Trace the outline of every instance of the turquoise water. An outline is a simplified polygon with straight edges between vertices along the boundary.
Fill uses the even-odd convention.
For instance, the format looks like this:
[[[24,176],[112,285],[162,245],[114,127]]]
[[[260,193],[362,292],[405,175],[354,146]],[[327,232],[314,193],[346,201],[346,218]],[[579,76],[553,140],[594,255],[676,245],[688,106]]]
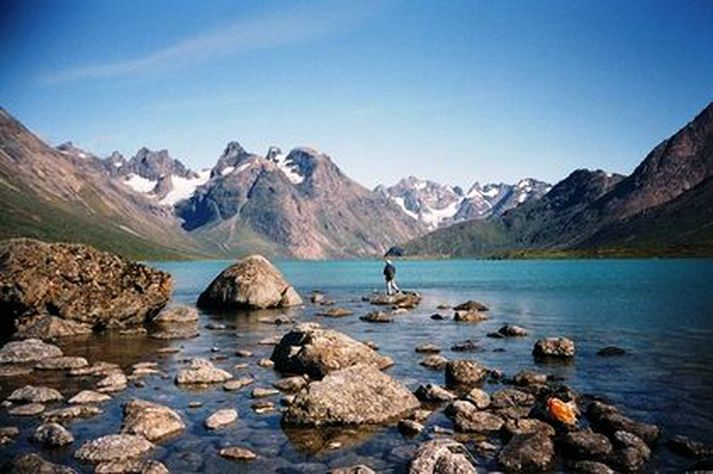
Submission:
[[[425,342],[438,344],[447,358],[474,358],[509,375],[527,367],[562,377],[578,392],[606,397],[632,417],[661,425],[665,437],[681,434],[713,444],[713,260],[640,260],[500,261],[441,260],[397,262],[397,280],[402,288],[417,290],[425,296],[421,306],[388,324],[369,324],[358,319],[373,308],[360,297],[382,287],[381,261],[280,261],[276,263],[305,299],[315,288],[323,291],[340,306],[355,310],[355,315],[334,320],[313,315],[319,309],[309,303],[288,313],[302,321],[316,320],[361,340],[372,340],[397,363],[388,372],[412,388],[427,382],[443,383],[443,373],[421,367],[414,347]],[[84,343],[65,344],[65,352],[128,365],[139,360],[159,360],[168,378],[147,378],[144,387],[132,387],[107,405],[104,417],[70,424],[78,442],[120,429],[122,403],[133,397],[155,400],[177,409],[189,426],[182,436],[162,443],[154,455],[175,472],[224,472],[236,466],[216,456],[217,449],[232,443],[252,447],[262,458],[240,469],[255,472],[314,472],[364,462],[379,470],[402,472],[415,446],[427,439],[433,425],[453,426],[440,411],[428,418],[426,431],[415,438],[405,438],[392,426],[369,433],[286,431],[279,425],[280,413],[257,415],[250,408],[249,389],[230,394],[218,388],[198,392],[179,389],[169,380],[189,357],[210,357],[214,348],[229,357],[215,363],[242,376],[233,366],[241,361],[251,363],[248,373],[258,380],[255,386],[269,386],[280,375],[255,365],[258,358],[269,357],[272,348],[256,344],[263,338],[284,333],[287,328],[258,322],[263,313],[201,313],[201,337],[168,343],[97,335]],[[194,305],[199,293],[230,261],[150,263],[174,275],[174,301]],[[575,363],[568,365],[537,364],[529,353],[536,338],[547,336],[568,336],[578,345]],[[475,325],[430,319],[439,304],[454,305],[473,298],[490,305],[490,320]],[[205,431],[201,423],[212,411],[229,406],[239,408],[239,424],[218,433]],[[528,328],[531,336],[514,340],[492,339],[484,336],[508,322]],[[655,466],[678,471],[689,464],[661,447],[656,451]],[[92,384],[44,376],[43,383],[58,386],[69,395]],[[454,353],[449,347],[465,339],[477,340],[484,349],[476,353]],[[39,449],[22,440],[0,449],[0,462],[16,452]],[[78,467],[71,459],[72,448],[42,452],[47,458]],[[594,354],[608,344],[622,347],[630,353],[623,357],[601,358]],[[167,343],[181,348],[181,354],[160,358],[151,351]],[[0,424],[19,424],[25,435],[37,422],[9,420],[2,414]],[[204,326],[216,320],[232,326],[227,331],[209,331]],[[233,355],[236,348],[253,350],[254,357],[246,360]],[[2,395],[27,381],[9,381],[0,389]],[[205,403],[201,409],[186,408],[193,399]],[[327,448],[329,441],[343,442],[339,449]]]

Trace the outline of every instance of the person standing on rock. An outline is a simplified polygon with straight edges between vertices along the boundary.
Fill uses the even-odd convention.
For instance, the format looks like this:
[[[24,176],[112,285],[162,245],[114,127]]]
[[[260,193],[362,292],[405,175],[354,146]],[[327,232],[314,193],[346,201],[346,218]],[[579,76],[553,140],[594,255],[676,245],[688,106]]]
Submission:
[[[383,272],[385,278],[386,286],[386,291],[387,295],[392,295],[397,292],[401,291],[395,282],[396,268],[393,264],[392,261],[387,258],[385,261],[386,263]]]

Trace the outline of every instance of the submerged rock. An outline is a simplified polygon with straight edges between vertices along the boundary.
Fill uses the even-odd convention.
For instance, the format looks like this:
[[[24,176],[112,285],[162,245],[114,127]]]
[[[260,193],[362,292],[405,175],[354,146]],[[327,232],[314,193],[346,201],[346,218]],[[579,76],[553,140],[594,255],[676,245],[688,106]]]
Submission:
[[[567,338],[561,337],[551,337],[538,340],[533,347],[533,355],[537,358],[553,358],[568,359],[574,357],[575,353],[575,345],[573,341]]]
[[[62,400],[64,398],[60,392],[55,389],[47,387],[39,387],[28,385],[21,388],[19,388],[13,391],[8,398],[9,401],[16,402],[43,403]]]
[[[527,434],[518,434],[513,437],[498,455],[497,459],[501,466],[508,472],[520,473],[527,472],[541,472],[548,471],[553,465],[555,456],[554,445],[550,437],[542,431],[537,431]]]
[[[15,337],[20,339],[33,338],[43,339],[49,341],[70,337],[84,336],[92,333],[92,325],[85,323],[64,319],[54,316],[34,314],[36,315],[27,315],[15,322],[16,328]]]
[[[180,416],[175,411],[168,407],[151,402],[137,399],[133,399],[124,406],[124,416],[121,433],[140,435],[150,441],[156,441],[180,433],[186,428]]]
[[[101,328],[121,328],[140,325],[161,310],[168,301],[172,287],[170,275],[110,253],[99,251],[87,245],[59,243],[48,243],[27,239],[16,239],[4,243],[0,249],[0,314],[23,325],[23,320],[41,317],[55,317]]]
[[[618,431],[622,431],[631,433],[642,439],[651,446],[659,439],[660,431],[658,426],[635,421],[624,415],[614,406],[595,401],[588,406],[586,415],[591,424],[594,429],[605,434],[612,435]]]
[[[55,422],[64,423],[79,418],[89,418],[104,413],[101,409],[96,406],[88,404],[83,405],[77,405],[48,411],[41,416],[44,422]]]
[[[39,361],[50,358],[63,356],[61,349],[54,345],[45,343],[38,339],[25,339],[27,340],[7,342],[0,350],[0,364],[19,363],[26,363]]]
[[[35,364],[35,369],[40,370],[67,370],[83,368],[89,365],[88,361],[83,357],[61,356],[59,357],[44,359]]]
[[[476,462],[465,447],[462,444],[450,439],[437,439],[423,443],[416,451],[410,464],[409,471],[410,474],[434,474],[438,473],[469,474],[476,474]]]
[[[96,466],[95,474],[169,474],[169,470],[161,462],[153,460],[129,459],[124,459],[122,460],[104,462]]]
[[[14,474],[77,474],[77,471],[69,467],[49,462],[37,454],[32,453],[18,456],[12,462],[9,473]]]
[[[83,390],[68,400],[70,404],[102,403],[111,400],[111,397],[108,395],[90,390]]]
[[[219,452],[219,456],[229,459],[243,461],[248,461],[253,460],[257,458],[257,454],[250,450],[249,449],[235,446],[230,447],[221,448]]]
[[[21,405],[8,409],[8,414],[15,416],[33,416],[37,415],[41,413],[46,409],[45,405],[38,403],[29,403],[27,404]]]
[[[184,305],[175,305],[164,309],[151,321],[156,324],[169,325],[194,323],[198,321],[199,317],[197,309]]]
[[[293,287],[287,282],[282,274],[265,258],[259,255],[253,255],[239,261],[225,270],[213,280],[206,290],[202,292],[198,300],[198,307],[226,308],[237,307],[259,309],[294,306],[302,304],[302,300]]]
[[[607,347],[600,349],[597,353],[598,356],[605,357],[619,356],[623,356],[627,354],[626,350],[615,346],[607,346]]]
[[[360,320],[367,322],[378,323],[388,323],[393,322],[393,316],[383,311],[372,311],[363,316],[360,317]]]
[[[498,333],[505,337],[524,337],[528,335],[528,331],[519,326],[511,324],[507,324],[499,328]]]
[[[330,329],[325,329],[314,323],[304,323],[298,325],[283,337],[273,351],[270,359],[275,362],[275,369],[281,372],[300,374],[306,374],[314,378],[320,378],[332,371],[342,369],[357,364],[368,364],[382,369],[394,364],[391,358],[379,354],[364,344],[355,340],[344,334]]]
[[[47,424],[40,425],[34,432],[31,437],[32,441],[48,446],[63,446],[74,442],[74,437],[68,430],[58,423],[45,423]]]
[[[107,435],[84,443],[74,454],[75,458],[83,462],[99,463],[136,458],[153,449],[154,445],[142,436],[125,434],[116,434],[112,435]]]
[[[334,307],[315,313],[315,314],[319,316],[335,318],[345,317],[353,314],[353,311],[343,308],[338,307]]]
[[[219,368],[215,367],[213,363],[205,359],[196,358],[192,360],[188,367],[180,370],[177,375],[175,380],[177,384],[204,384],[221,383],[233,378],[232,374]]]
[[[460,360],[450,361],[446,364],[445,381],[447,386],[470,386],[480,384],[487,376],[489,372],[487,368],[475,361],[471,360],[462,359]]]
[[[380,424],[406,416],[409,412],[419,407],[419,402],[407,388],[372,365],[360,364],[332,372],[325,376],[323,380],[310,383],[307,388],[300,392],[284,414],[283,420],[288,424],[307,425],[345,425]]]
[[[217,411],[211,415],[206,419],[204,423],[207,428],[212,430],[220,428],[227,425],[231,424],[237,420],[238,416],[238,412],[234,409],[222,409]]]

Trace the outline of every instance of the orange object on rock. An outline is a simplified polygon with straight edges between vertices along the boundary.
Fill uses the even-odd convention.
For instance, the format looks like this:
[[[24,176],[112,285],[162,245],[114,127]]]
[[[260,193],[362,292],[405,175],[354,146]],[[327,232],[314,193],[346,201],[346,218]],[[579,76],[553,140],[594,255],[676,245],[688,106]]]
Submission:
[[[577,411],[573,401],[567,403],[555,397],[548,399],[548,410],[551,417],[560,422],[569,425],[575,425],[577,422]]]

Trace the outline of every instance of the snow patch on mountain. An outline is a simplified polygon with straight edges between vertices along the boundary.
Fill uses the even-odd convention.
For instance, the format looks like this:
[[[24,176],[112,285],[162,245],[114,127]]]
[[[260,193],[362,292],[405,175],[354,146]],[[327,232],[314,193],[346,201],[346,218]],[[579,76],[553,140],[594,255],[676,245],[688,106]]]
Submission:
[[[190,198],[194,193],[198,186],[205,184],[210,179],[210,169],[204,169],[199,172],[197,178],[185,178],[175,175],[171,176],[172,184],[172,188],[159,202],[161,205],[172,206],[181,201]]]
[[[152,193],[156,186],[157,182],[156,180],[151,180],[143,177],[137,174],[131,173],[123,180],[123,184],[129,187],[133,190],[139,193],[147,194]]]

